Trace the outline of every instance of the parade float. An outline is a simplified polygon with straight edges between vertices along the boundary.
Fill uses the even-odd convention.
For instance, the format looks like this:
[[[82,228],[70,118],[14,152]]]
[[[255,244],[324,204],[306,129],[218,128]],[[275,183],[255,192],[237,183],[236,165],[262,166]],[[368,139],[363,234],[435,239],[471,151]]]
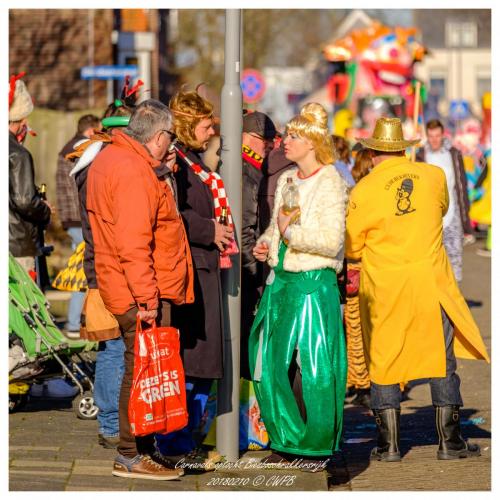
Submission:
[[[335,134],[344,135],[351,141],[356,137],[364,137],[369,135],[377,118],[383,115],[398,117],[405,123],[413,118],[416,92],[416,80],[414,74],[414,65],[423,59],[427,51],[423,44],[419,41],[419,30],[413,27],[407,28],[386,26],[374,20],[370,26],[353,30],[343,37],[328,43],[323,50],[324,57],[331,65],[332,72],[327,84],[329,97],[335,108],[334,125]],[[420,97],[425,98],[425,89],[421,86]]]

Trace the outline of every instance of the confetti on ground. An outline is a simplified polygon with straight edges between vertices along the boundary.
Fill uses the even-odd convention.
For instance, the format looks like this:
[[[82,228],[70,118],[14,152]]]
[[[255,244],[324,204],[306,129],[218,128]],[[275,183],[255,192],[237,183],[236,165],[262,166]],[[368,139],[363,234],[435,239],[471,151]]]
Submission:
[[[362,423],[364,424],[359,424],[354,428],[359,429],[372,429],[376,428],[376,424],[372,423]]]
[[[350,444],[356,444],[368,442],[373,441],[373,439],[369,438],[350,438],[345,440],[345,443]]]
[[[466,420],[461,420],[461,425],[476,425],[483,424],[485,423],[485,419],[482,417],[476,417],[478,418],[474,418]]]

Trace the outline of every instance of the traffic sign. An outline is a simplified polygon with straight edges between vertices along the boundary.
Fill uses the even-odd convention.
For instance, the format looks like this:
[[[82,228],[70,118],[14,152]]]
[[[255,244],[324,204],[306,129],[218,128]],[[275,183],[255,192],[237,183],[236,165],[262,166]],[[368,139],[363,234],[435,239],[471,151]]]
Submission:
[[[81,78],[85,80],[94,79],[108,80],[111,79],[124,79],[127,75],[133,78],[138,76],[138,65],[102,65],[100,66],[86,66],[81,68]]]
[[[470,116],[470,107],[468,101],[461,99],[456,100],[452,100],[449,107],[449,117],[453,120],[462,120]]]
[[[245,103],[254,103],[259,101],[263,96],[265,92],[266,88],[264,78],[261,72],[257,70],[253,69],[245,69],[242,73],[240,83],[243,95],[243,99]]]

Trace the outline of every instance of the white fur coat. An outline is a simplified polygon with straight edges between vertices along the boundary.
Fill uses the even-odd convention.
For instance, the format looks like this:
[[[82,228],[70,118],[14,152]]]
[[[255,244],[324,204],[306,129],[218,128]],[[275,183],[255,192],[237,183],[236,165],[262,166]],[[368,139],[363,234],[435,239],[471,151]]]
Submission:
[[[290,225],[288,248],[285,255],[283,267],[286,271],[297,272],[326,268],[334,268],[338,274],[342,269],[344,250],[345,220],[346,205],[348,197],[346,183],[333,165],[326,165],[318,173],[298,184],[300,197],[301,220],[299,225]],[[269,247],[268,262],[271,267],[275,267],[278,263],[278,251],[281,237],[277,222],[278,213],[282,203],[282,190],[288,177],[292,177],[296,183],[298,168],[285,171],[278,180],[272,217],[270,225],[258,240],[258,243],[265,241]]]

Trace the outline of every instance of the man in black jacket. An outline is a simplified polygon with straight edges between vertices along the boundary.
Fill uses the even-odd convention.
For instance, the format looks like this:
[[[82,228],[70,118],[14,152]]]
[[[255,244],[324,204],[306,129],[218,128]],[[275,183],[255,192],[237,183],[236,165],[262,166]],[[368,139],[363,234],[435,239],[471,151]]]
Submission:
[[[175,175],[178,207],[183,219],[190,246],[194,269],[194,288],[195,300],[193,304],[172,307],[172,324],[180,329],[181,351],[185,374],[189,423],[184,429],[165,435],[156,435],[159,450],[175,463],[182,459],[185,466],[209,470],[214,467],[206,451],[199,447],[204,437],[199,431],[213,380],[222,378],[224,373],[223,358],[223,325],[220,258],[225,247],[230,244],[233,234],[230,228],[216,220],[215,202],[217,202],[210,178],[211,170],[204,164],[202,156],[215,132],[213,126],[213,105],[195,91],[180,90],[170,99],[169,107],[175,118],[174,131],[177,138],[177,160],[178,169]]]
[[[261,169],[264,160],[272,150],[277,132],[274,124],[268,116],[261,112],[256,111],[251,113],[247,113],[243,118],[242,151],[242,184],[243,188],[242,197],[242,240],[241,247],[242,262],[241,333],[240,370],[241,376],[250,380],[250,373],[248,363],[248,338],[254,317],[253,313],[257,302],[260,296],[262,281],[262,264],[257,261],[253,255],[253,249],[260,234],[259,227],[259,217],[258,194],[263,175]]]
[[[44,227],[49,223],[51,210],[49,206],[39,195],[34,182],[34,168],[32,156],[26,148],[21,144],[22,138],[26,136],[27,126],[27,118],[33,110],[33,102],[24,82],[14,76],[11,80],[11,91],[9,95],[9,251],[27,271],[33,270],[35,266],[35,257],[41,255],[41,243],[39,237],[39,227]]]

